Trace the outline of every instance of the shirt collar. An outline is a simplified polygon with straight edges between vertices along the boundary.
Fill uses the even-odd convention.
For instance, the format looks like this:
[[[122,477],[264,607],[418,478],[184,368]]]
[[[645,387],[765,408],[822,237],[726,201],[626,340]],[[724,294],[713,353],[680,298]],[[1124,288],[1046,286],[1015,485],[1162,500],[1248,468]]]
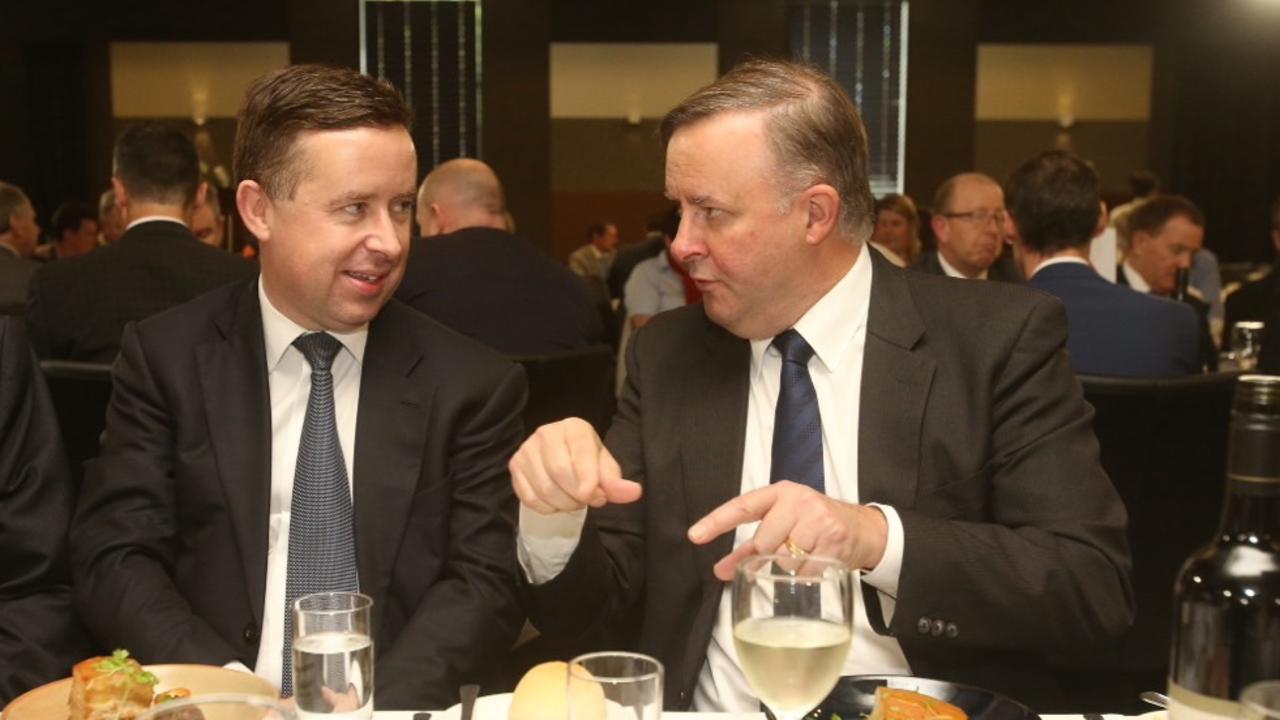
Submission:
[[[258,285],[258,292],[262,316],[266,357],[268,374],[272,373],[292,344],[299,336],[310,332],[287,317],[274,306],[266,295],[260,274]],[[355,331],[348,333],[328,332],[339,341],[344,349],[351,354],[357,365],[362,365],[364,353],[368,337],[368,324]]]
[[[175,223],[187,228],[186,223],[179,219],[167,216],[157,215],[151,215],[139,218],[129,223],[125,229],[126,231],[138,225],[146,222],[163,221]]]
[[[0,251],[6,251],[13,254],[16,257],[22,257],[19,253],[16,248],[4,241],[0,241]]]
[[[817,358],[831,372],[842,362],[854,338],[865,328],[871,294],[872,270],[869,248],[864,244],[860,249],[857,260],[846,274],[821,298],[807,311],[793,327],[814,350]],[[751,341],[752,361],[756,373],[760,371],[765,353],[771,349],[772,338]]]
[[[1048,258],[1037,265],[1030,275],[1032,278],[1043,269],[1049,266],[1059,264],[1079,264],[1089,266],[1089,262],[1083,258],[1072,255],[1064,255]]]
[[[1151,293],[1151,289],[1149,285],[1138,271],[1126,260],[1122,266],[1122,270],[1131,288],[1136,291],[1149,294]]]
[[[938,260],[946,275],[960,279],[973,279],[988,280],[988,270],[984,270],[977,278],[970,278],[965,275],[954,267],[946,260],[940,250],[937,254]]]

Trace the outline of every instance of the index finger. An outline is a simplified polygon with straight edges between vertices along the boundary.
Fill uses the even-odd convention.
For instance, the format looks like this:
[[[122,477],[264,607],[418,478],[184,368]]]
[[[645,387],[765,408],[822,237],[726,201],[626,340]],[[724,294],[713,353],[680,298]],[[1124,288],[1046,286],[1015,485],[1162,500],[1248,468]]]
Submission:
[[[704,544],[737,527],[742,524],[759,520],[772,508],[778,497],[778,485],[769,485],[730,499],[692,525],[688,532],[689,539],[696,544]]]

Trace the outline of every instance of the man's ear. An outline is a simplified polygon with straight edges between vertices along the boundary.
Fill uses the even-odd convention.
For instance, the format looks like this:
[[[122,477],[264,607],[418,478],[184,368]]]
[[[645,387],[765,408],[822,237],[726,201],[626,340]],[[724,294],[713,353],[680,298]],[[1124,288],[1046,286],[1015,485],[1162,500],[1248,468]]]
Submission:
[[[273,209],[272,202],[266,191],[254,180],[244,180],[238,186],[236,192],[236,206],[247,229],[263,244],[270,242]]]
[[[1105,202],[1100,200],[1099,202],[1100,210],[1098,221],[1093,232],[1092,237],[1096,237],[1102,234],[1107,228],[1109,224],[1109,212]]]
[[[944,242],[948,239],[949,226],[948,221],[940,212],[933,212],[930,217],[930,223],[935,236],[940,244]]]
[[[836,230],[839,220],[841,202],[838,192],[830,185],[824,183],[813,186],[804,192],[807,213],[806,232],[806,242],[813,245],[819,244]]]
[[[124,223],[127,225],[129,221],[128,215],[129,199],[127,191],[124,185],[118,178],[113,176],[111,180],[112,188],[116,203],[117,209]]]
[[[198,186],[193,200],[192,209],[193,214],[207,204],[208,193],[216,191],[209,185],[207,181],[201,181]]]

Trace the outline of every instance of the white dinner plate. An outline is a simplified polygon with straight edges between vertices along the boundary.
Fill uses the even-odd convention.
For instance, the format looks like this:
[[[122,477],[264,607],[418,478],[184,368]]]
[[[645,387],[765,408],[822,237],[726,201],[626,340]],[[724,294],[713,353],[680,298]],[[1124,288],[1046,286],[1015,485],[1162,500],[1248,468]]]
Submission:
[[[507,720],[512,697],[512,693],[502,693],[478,697],[473,712],[472,720]],[[461,704],[459,703],[432,717],[432,720],[461,720]]]

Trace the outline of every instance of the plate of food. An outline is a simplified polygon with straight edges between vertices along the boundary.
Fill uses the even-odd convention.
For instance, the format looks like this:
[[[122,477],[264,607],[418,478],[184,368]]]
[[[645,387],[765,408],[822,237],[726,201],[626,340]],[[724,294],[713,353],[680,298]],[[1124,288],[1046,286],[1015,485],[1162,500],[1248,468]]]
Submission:
[[[4,708],[3,720],[132,720],[154,705],[176,698],[221,693],[247,694],[278,698],[278,690],[267,681],[255,675],[222,667],[190,664],[141,665],[124,650],[116,650],[111,656],[86,659],[74,667],[72,677],[46,684],[17,697]]]
[[[818,708],[817,717],[823,720],[858,720],[864,717],[868,720],[1040,720],[1039,716],[1022,704],[1001,695],[972,686],[909,676],[847,676],[841,678],[832,692]]]

